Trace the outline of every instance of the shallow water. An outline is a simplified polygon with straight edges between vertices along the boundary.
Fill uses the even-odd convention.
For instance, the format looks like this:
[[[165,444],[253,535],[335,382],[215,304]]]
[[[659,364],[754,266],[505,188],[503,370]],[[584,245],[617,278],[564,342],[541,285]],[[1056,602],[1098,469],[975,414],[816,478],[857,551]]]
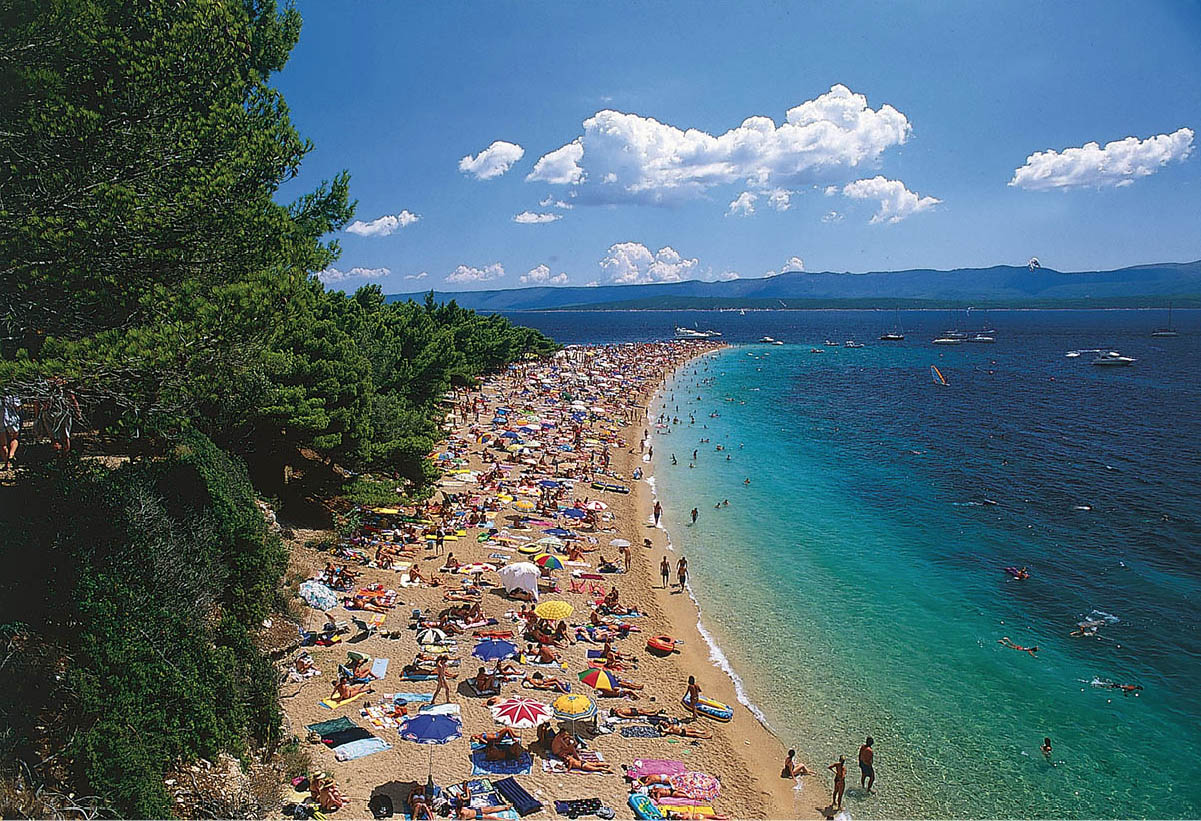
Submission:
[[[870,312],[747,313],[515,315],[566,342],[662,337],[677,322],[718,328],[733,342],[769,334],[794,344],[741,346],[715,355],[670,383],[663,400],[682,422],[656,438],[655,478],[677,550],[686,552],[704,621],[775,730],[821,768],[842,753],[851,759],[867,733],[877,740],[877,796],[863,795],[853,771],[846,801],[853,816],[1194,817],[1201,815],[1201,709],[1196,698],[1201,672],[1201,383],[1201,315],[1177,311],[1178,339],[1151,339],[1148,329],[1163,318],[1147,312],[995,312],[971,322],[998,329],[996,345],[930,346],[929,340],[953,321],[945,314],[904,312],[905,343],[876,342],[894,317]],[[1063,353],[1083,348],[1115,348],[1140,360],[1133,368],[1103,369]],[[825,339],[852,336],[869,347],[808,352]],[[1104,622],[1093,639],[1067,635],[1086,617]],[[1143,685],[1137,697],[1094,685],[1106,681]],[[1036,657],[997,644],[1003,636],[1039,649]],[[1028,565],[1031,579],[1012,581],[1002,568]],[[932,385],[929,365],[937,363],[950,385]],[[1055,743],[1051,763],[1038,750],[1044,735]],[[816,805],[822,791],[811,782],[804,795]],[[692,506],[700,511],[696,526],[686,524]]]

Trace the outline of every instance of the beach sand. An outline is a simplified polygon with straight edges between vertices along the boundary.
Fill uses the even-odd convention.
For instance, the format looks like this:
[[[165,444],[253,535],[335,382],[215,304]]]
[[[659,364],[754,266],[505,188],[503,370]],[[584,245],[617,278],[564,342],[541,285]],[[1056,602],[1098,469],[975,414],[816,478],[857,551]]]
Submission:
[[[619,766],[640,758],[675,759],[721,779],[721,795],[711,803],[719,814],[736,818],[816,818],[829,797],[825,779],[805,778],[803,794],[779,774],[786,748],[738,702],[731,679],[709,658],[709,648],[697,628],[698,610],[686,591],[659,588],[659,560],[666,555],[674,570],[679,553],[666,550],[666,532],[653,526],[651,485],[629,478],[636,467],[651,469],[641,458],[638,442],[649,425],[639,418],[618,432],[626,447],[612,447],[610,470],[632,489],[628,495],[594,491],[579,483],[573,496],[604,500],[613,515],[595,534],[601,549],[584,557],[594,564],[599,553],[619,559],[608,541],[619,536],[632,542],[632,565],[628,574],[606,575],[600,585],[618,584],[623,606],[635,606],[647,616],[634,620],[641,632],[615,644],[615,649],[637,656],[637,668],[620,674],[645,686],[638,701],[610,698],[596,700],[603,716],[610,706],[662,707],[668,715],[687,719],[688,711],[679,703],[690,674],[695,676],[705,695],[734,706],[735,718],[725,725],[702,718],[698,724],[713,732],[712,739],[627,738],[616,732],[587,738],[588,749],[600,752],[615,775],[543,773],[541,751],[535,748],[532,773],[516,777],[554,815],[553,800],[599,798],[621,818],[629,818],[628,787]],[[321,676],[281,686],[287,728],[311,751],[315,770],[330,771],[350,803],[337,812],[339,817],[369,817],[368,802],[375,792],[389,793],[398,804],[409,782],[425,782],[429,772],[442,787],[471,777],[468,734],[498,730],[483,700],[465,686],[481,663],[471,656],[471,635],[459,637],[460,674],[452,697],[461,707],[465,736],[443,745],[420,745],[399,739],[396,729],[376,729],[359,713],[365,702],[378,703],[381,693],[434,691],[434,682],[399,682],[400,669],[418,652],[415,634],[408,629],[410,610],[437,611],[447,606],[442,594],[448,587],[400,587],[399,572],[354,566],[360,585],[378,582],[399,592],[400,603],[388,616],[380,632],[402,631],[400,639],[386,639],[378,632],[355,644],[309,648]],[[366,698],[328,710],[319,705],[348,649],[390,660],[389,671]],[[392,745],[392,749],[340,763],[324,745],[305,743],[306,725],[344,715]],[[601,645],[579,643],[560,649],[567,668],[550,672],[572,682],[572,691],[594,697],[596,693],[575,677],[586,666],[585,651]],[[291,569],[311,578],[331,557],[297,540],[291,544]],[[487,561],[497,548],[477,542],[475,529],[445,546],[461,562]],[[506,614],[521,607],[494,587],[483,595],[484,614],[500,618],[496,629],[518,628]],[[559,571],[561,591],[541,598],[568,601],[576,609],[569,622],[586,622],[591,606],[584,595],[566,592],[565,572]],[[684,640],[680,652],[662,659],[645,651],[645,638],[662,633]],[[639,415],[668,374],[666,370],[641,385],[629,416]],[[504,685],[501,697],[521,695],[550,703],[557,694],[525,689],[517,682]],[[427,577],[443,561],[422,547],[418,561]],[[682,347],[675,366],[713,348],[697,345]],[[307,629],[318,629],[325,618],[307,605]],[[505,387],[503,377],[490,380],[482,393],[495,396]],[[474,446],[469,457],[472,470],[485,468]],[[456,417],[447,421],[463,436],[467,425]],[[457,588],[460,576],[441,574],[445,583]],[[338,606],[333,615],[347,622],[352,615]],[[534,730],[524,730],[523,740],[533,742]],[[509,552],[512,561],[525,557]]]

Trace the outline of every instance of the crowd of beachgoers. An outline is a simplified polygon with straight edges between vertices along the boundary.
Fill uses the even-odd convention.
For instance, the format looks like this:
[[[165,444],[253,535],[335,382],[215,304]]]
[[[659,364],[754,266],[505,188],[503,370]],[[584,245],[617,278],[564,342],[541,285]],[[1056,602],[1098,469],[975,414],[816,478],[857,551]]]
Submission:
[[[700,340],[564,349],[549,360],[518,362],[473,390],[447,394],[446,438],[432,455],[442,472],[437,491],[423,504],[357,509],[358,528],[324,549],[295,546],[292,563],[308,577],[298,590],[308,613],[303,647],[285,660],[283,695],[290,728],[312,750],[314,772],[294,779],[291,811],[410,817],[511,818],[533,814],[640,818],[775,817],[795,815],[793,781],[806,768],[789,756],[781,779],[782,745],[733,699],[728,680],[710,663],[695,628],[696,612],[684,590],[688,560],[669,546],[659,520],[662,507],[640,480],[649,466],[648,403],[667,375],[721,346]]]

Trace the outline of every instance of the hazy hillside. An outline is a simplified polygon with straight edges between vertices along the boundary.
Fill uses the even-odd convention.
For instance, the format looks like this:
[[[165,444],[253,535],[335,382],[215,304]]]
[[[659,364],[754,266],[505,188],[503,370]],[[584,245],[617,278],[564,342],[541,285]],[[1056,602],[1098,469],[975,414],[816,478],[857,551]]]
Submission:
[[[786,273],[774,277],[717,282],[690,281],[664,284],[581,287],[537,287],[452,293],[434,292],[439,302],[453,298],[465,307],[488,311],[534,310],[563,308],[818,307],[973,304],[1025,306],[1062,305],[1133,306],[1165,304],[1169,301],[1179,305],[1201,304],[1201,261],[1143,265],[1108,271],[1063,272],[1010,266],[942,271],[927,269],[862,273]],[[388,296],[388,300],[424,299],[424,292]]]

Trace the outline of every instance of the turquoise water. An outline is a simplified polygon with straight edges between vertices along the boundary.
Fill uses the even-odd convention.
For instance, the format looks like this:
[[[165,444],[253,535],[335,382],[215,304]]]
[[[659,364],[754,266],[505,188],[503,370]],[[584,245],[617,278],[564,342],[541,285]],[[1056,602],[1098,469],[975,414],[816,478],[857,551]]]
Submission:
[[[688,556],[702,618],[774,730],[820,769],[844,753],[851,761],[866,734],[876,738],[877,795],[863,794],[853,767],[846,805],[854,817],[1196,817],[1201,815],[1201,711],[1196,696],[1201,675],[1201,525],[1198,521],[1201,441],[1195,334],[1161,346],[1146,339],[1144,322],[1108,317],[1106,330],[1048,331],[1032,319],[999,344],[941,350],[916,341],[811,355],[808,344],[737,346],[677,375],[660,400],[682,422],[655,436],[655,478],[675,547]],[[1063,355],[1100,337],[1141,358],[1138,367],[1114,372]],[[1106,622],[1094,639],[1067,634],[1089,614]],[[1137,697],[1092,685],[1094,679],[1143,685]],[[1040,649],[1036,658],[997,644],[1002,636]],[[1002,569],[1010,565],[1029,565],[1031,580],[1011,581]],[[951,385],[942,389],[929,382],[929,364],[938,363]],[[818,806],[824,787],[809,781],[803,800]],[[1044,735],[1054,740],[1051,763],[1038,751]],[[692,506],[700,510],[696,526],[686,523]]]

